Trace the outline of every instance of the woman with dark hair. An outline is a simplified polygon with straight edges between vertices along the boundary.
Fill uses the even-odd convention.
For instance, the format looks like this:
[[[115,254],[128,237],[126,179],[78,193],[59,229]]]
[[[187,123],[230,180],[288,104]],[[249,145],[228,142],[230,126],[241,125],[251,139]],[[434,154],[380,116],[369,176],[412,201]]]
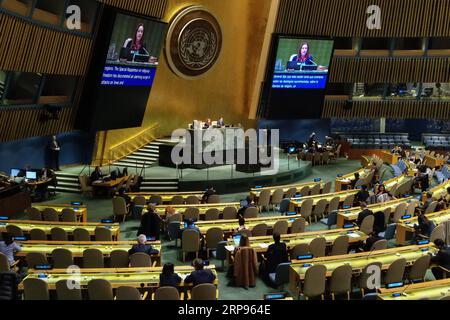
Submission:
[[[2,233],[2,237],[3,241],[0,241],[0,253],[4,254],[8,259],[10,266],[12,266],[14,262],[14,254],[17,252],[21,251],[21,247],[14,240],[13,236],[9,233],[4,232],[6,233]]]
[[[134,38],[129,38],[125,41],[124,46],[125,48],[130,49],[132,54],[137,53],[143,55],[148,55],[148,52],[145,45],[144,40],[144,35],[145,29],[143,24],[139,23],[137,26],[135,33],[133,37]]]
[[[166,286],[170,286],[175,287],[179,285],[182,279],[181,278],[178,274],[174,272],[174,265],[171,263],[165,263],[163,267],[162,273],[160,275],[160,287]]]
[[[314,64],[313,58],[310,54],[309,52],[310,48],[309,44],[306,42],[305,42],[300,45],[298,54],[293,56],[291,59],[291,61],[293,61],[308,64]]]

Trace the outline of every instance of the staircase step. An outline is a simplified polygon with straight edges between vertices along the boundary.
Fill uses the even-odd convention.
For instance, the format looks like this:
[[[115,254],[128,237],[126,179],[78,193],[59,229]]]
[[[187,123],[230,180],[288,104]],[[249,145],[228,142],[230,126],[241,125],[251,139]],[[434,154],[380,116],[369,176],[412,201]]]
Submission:
[[[168,186],[172,185],[173,186],[178,186],[178,182],[170,182],[172,181],[164,182],[151,182],[143,181],[141,185],[144,186],[156,186],[161,185]]]
[[[154,161],[158,159],[157,157],[143,156],[136,155],[132,154],[133,155],[130,155],[124,158],[127,159],[141,160],[146,161]]]
[[[57,186],[56,191],[60,192],[73,193],[81,193],[81,189],[78,189],[66,187],[58,187]],[[49,190],[53,191],[54,190],[49,188]]]

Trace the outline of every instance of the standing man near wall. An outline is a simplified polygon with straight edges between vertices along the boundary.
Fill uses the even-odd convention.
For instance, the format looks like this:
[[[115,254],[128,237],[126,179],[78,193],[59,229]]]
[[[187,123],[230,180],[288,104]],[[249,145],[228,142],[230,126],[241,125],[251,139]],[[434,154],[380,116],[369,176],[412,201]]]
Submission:
[[[56,141],[56,136],[52,136],[52,141],[50,145],[50,166],[53,170],[58,171],[60,171],[59,164],[59,160],[60,146],[57,140]]]

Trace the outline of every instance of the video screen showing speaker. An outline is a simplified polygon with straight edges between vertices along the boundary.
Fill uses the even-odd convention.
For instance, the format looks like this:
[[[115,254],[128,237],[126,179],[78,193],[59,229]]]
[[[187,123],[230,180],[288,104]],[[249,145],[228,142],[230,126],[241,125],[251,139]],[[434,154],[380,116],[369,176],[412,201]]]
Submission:
[[[88,75],[85,82],[79,109],[77,116],[76,129],[91,131],[121,129],[141,126],[147,106],[151,88],[154,84],[158,60],[167,30],[167,23],[146,17],[133,15],[106,5],[101,14],[98,28],[95,34],[93,54]]]
[[[329,68],[333,51],[333,40],[327,40],[306,39],[290,38],[279,38],[276,56],[276,61],[272,81],[272,88],[277,89],[325,89],[327,83]]]
[[[117,15],[109,46],[106,63],[102,77],[101,84],[107,86],[144,86],[148,87],[152,86],[158,63],[158,57],[160,53],[162,45],[162,39],[165,33],[166,25],[159,22],[135,17],[122,14]]]
[[[261,102],[262,117],[269,119],[317,118],[321,118],[322,107],[329,76],[334,47],[334,40],[326,38],[314,38],[274,35],[271,50],[268,69],[266,76],[263,94]]]

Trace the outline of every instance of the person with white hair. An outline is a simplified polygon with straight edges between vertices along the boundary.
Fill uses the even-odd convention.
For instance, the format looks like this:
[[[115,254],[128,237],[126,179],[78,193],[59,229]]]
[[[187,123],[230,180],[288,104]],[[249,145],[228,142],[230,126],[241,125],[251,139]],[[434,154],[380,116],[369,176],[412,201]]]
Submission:
[[[159,253],[159,251],[155,249],[150,245],[145,243],[148,241],[146,235],[142,234],[137,237],[137,244],[134,244],[130,250],[128,251],[130,255],[140,252],[145,253],[149,255],[154,255]]]

